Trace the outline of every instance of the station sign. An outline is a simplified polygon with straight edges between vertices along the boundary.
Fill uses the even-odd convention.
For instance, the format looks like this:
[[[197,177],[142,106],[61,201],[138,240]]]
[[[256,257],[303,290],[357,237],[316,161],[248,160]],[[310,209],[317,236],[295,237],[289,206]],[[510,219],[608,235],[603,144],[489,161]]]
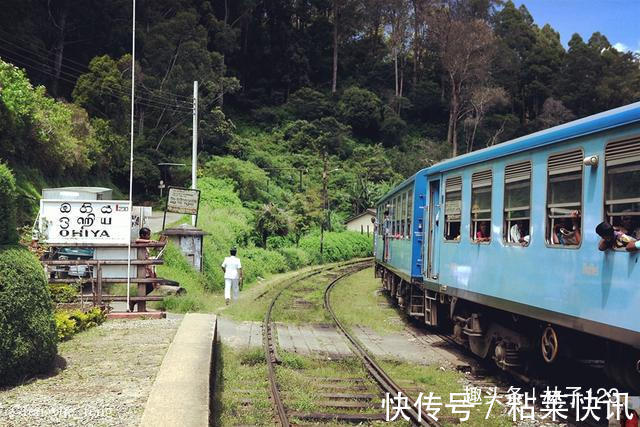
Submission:
[[[40,241],[51,245],[78,244],[84,244],[88,246],[96,244],[128,244],[131,237],[131,215],[129,202],[125,200],[114,201],[104,200],[49,200],[43,199],[40,203],[40,214],[39,223]]]
[[[198,211],[200,195],[200,190],[192,189],[187,189],[175,187],[169,187],[167,203],[166,208],[166,212],[180,213],[184,214],[197,215]]]

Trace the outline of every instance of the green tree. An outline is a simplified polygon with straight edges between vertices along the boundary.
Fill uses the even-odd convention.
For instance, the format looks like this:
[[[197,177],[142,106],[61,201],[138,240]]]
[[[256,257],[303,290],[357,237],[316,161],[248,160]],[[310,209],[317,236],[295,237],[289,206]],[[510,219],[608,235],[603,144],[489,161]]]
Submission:
[[[286,236],[289,230],[289,219],[285,211],[270,203],[268,203],[263,205],[256,215],[255,224],[256,231],[260,237],[262,247],[266,249],[267,247],[267,240],[269,236]]]
[[[377,95],[368,90],[356,87],[349,87],[342,95],[338,103],[338,109],[341,119],[352,127],[354,134],[365,137],[373,137],[378,133],[381,116],[381,102]]]

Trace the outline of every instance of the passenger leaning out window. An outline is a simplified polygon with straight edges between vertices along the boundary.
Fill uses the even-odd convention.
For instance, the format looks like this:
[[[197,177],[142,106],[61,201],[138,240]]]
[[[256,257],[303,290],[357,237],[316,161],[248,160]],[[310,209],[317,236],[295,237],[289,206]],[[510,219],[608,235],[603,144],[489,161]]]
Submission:
[[[565,218],[561,221],[555,224],[553,235],[553,244],[573,246],[580,245],[581,240],[580,219],[580,211],[576,210],[572,211],[569,218]]]
[[[609,249],[625,249],[629,252],[637,252],[640,248],[640,242],[632,237],[618,230],[615,229],[606,221],[599,224],[596,228],[596,232],[601,238],[597,248],[601,251],[605,251]]]

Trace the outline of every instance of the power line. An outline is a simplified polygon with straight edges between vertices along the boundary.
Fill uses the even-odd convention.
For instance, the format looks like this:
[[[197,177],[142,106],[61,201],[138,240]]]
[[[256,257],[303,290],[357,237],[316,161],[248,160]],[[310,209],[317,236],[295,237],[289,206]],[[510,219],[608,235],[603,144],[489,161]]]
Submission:
[[[161,110],[166,110],[166,109],[185,112],[191,111],[191,109],[186,107],[169,104],[165,104],[155,100],[138,97],[137,104],[140,105]],[[4,56],[11,60],[11,61],[31,68],[46,75],[56,78],[55,74],[48,70],[28,63],[28,61],[41,65],[38,62],[27,57],[26,61],[7,56],[0,53],[0,57]],[[116,99],[120,99],[117,95],[117,91],[110,90],[108,91],[102,92]],[[61,76],[56,77],[62,81],[75,85],[76,82]],[[121,91],[119,95],[124,95]]]
[[[67,58],[62,58],[61,67],[60,72],[77,79],[80,74],[86,74],[92,71],[85,65]],[[36,48],[45,53],[39,53],[38,51],[24,47],[4,38],[0,37],[0,41],[15,47],[20,50],[41,58],[48,62],[53,62],[54,60],[49,56],[49,52],[41,48],[37,47]],[[191,100],[191,96],[182,95],[158,89],[149,89],[143,86],[141,88],[153,96],[158,96],[155,92],[164,93],[172,97],[185,99],[186,100]],[[3,46],[2,48],[17,55],[24,56],[24,55],[20,53]],[[78,65],[80,68],[63,63],[66,61],[71,62]],[[48,67],[52,67],[53,65],[42,62],[41,63]],[[74,72],[74,73],[61,70],[63,67]],[[5,30],[0,29],[0,33],[8,34]],[[180,101],[184,103],[188,101]]]

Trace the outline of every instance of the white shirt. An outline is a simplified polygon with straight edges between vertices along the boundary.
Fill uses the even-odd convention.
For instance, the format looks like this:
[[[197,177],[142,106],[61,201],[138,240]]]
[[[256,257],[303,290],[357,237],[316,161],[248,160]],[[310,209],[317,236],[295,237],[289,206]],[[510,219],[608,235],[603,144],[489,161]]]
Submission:
[[[224,279],[239,279],[238,269],[242,268],[240,260],[235,256],[230,256],[225,258],[221,266],[225,269]]]
[[[517,224],[515,224],[511,226],[510,231],[510,243],[519,243],[521,238],[521,234],[519,228]]]

